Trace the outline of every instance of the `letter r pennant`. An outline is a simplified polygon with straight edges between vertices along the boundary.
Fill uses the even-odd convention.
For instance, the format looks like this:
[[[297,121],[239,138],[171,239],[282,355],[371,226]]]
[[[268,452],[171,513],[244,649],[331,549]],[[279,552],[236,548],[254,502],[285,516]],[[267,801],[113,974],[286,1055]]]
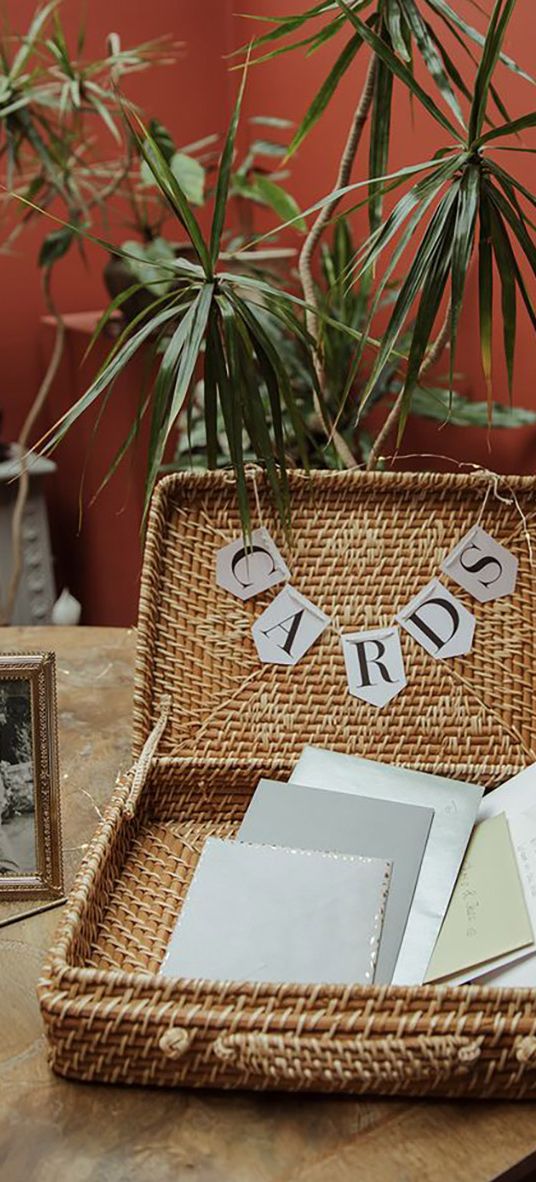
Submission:
[[[403,690],[407,684],[401,648],[399,627],[394,626],[386,628],[342,634],[341,640],[346,668],[349,694],[377,707],[384,706]]]

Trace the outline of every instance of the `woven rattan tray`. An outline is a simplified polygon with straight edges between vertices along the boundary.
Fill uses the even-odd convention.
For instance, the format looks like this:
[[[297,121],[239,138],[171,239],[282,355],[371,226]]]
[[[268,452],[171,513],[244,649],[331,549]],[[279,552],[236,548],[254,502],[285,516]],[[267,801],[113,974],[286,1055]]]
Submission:
[[[287,556],[294,584],[345,629],[385,626],[418,589],[438,573],[442,558],[475,520],[518,555],[519,573],[515,596],[484,605],[465,600],[478,619],[473,651],[457,661],[435,661],[405,633],[402,638],[409,687],[381,711],[348,696],[341,646],[335,628],[327,631],[295,668],[261,665],[250,634],[251,624],[274,593],[243,603],[215,586],[215,551],[240,534],[234,484],[226,474],[179,475],[162,480],[155,496],[149,526],[142,584],[134,718],[136,767],[115,789],[111,804],[84,861],[39,989],[54,1070],[77,1079],[128,1083],[450,1095],[536,1096],[536,992],[473,987],[362,988],[244,985],[206,981],[168,981],[157,972],[206,835],[235,833],[260,775],[284,778],[307,742],[493,786],[536,759],[534,725],[536,584],[530,543],[536,552],[536,479],[455,475],[322,473],[292,476],[293,544],[289,549],[274,519],[262,474],[252,470],[261,518]]]

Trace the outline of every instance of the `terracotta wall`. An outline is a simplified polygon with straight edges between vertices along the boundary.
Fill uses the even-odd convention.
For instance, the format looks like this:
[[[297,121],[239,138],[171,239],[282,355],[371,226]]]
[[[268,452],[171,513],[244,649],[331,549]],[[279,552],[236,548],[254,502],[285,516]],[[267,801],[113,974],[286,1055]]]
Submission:
[[[92,0],[87,7],[88,50],[100,53],[107,31],[118,29],[125,45],[166,33],[186,43],[179,62],[173,69],[154,69],[129,81],[129,93],[147,111],[167,123],[180,143],[225,127],[237,76],[230,76],[224,54],[246,40],[253,25],[231,14],[237,6],[226,0],[151,0],[130,0],[129,5]],[[60,583],[68,580],[84,601],[84,622],[132,623],[137,593],[137,521],[141,491],[141,464],[128,467],[116,485],[89,509],[90,496],[111,446],[128,414],[141,375],[135,370],[118,391],[106,434],[100,436],[89,466],[82,533],[77,533],[77,490],[91,424],[75,432],[58,453],[60,471],[53,493],[56,556]],[[5,436],[13,437],[39,380],[51,341],[40,325],[42,303],[35,259],[43,231],[38,227],[19,242],[16,255],[1,259],[3,290],[0,349]],[[300,118],[335,55],[331,45],[307,60],[299,53],[250,70],[241,135],[244,142],[248,135],[247,116],[255,113]],[[405,443],[407,451],[436,452],[488,464],[500,471],[534,471],[536,430],[488,433],[436,428],[424,423],[413,428]],[[366,64],[363,53],[320,126],[292,165],[292,188],[304,207],[328,191],[334,180],[338,156]],[[65,312],[89,310],[103,305],[100,252],[90,249],[87,271],[75,255],[58,268],[55,289],[58,302]],[[406,96],[401,95],[395,106],[392,167],[427,158],[439,144],[436,125],[417,108],[413,122]],[[478,353],[476,275],[470,273],[457,367],[461,372],[459,387],[478,398],[484,397]],[[520,309],[515,402],[536,408],[535,352],[525,311]],[[83,350],[80,337],[69,343],[66,359],[52,397],[49,415],[61,411],[84,385],[79,365]],[[536,20],[531,4],[519,3],[507,44],[511,53],[530,68]],[[534,105],[530,86],[503,72],[508,107],[514,116]],[[294,0],[252,0],[248,7],[258,15],[296,11],[301,5]],[[507,161],[530,188],[534,188],[535,163],[520,153]],[[14,27],[24,27],[35,5],[30,0],[8,0]],[[496,397],[504,399],[506,387],[500,351],[500,327],[498,316],[495,333]],[[63,0],[65,24],[73,33],[84,6],[81,0]],[[454,0],[458,11],[471,20],[479,19],[470,0]],[[355,180],[365,175],[366,154],[356,163]],[[356,215],[356,232],[366,229],[362,216]],[[124,232],[115,226],[118,242]]]

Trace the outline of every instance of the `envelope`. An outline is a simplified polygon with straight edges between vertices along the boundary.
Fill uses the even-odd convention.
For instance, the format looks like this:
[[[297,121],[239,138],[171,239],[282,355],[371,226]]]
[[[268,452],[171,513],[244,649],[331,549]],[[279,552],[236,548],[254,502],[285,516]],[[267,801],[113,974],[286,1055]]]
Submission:
[[[425,978],[426,982],[441,980],[451,984],[473,979],[475,967],[489,962],[498,955],[522,948],[533,942],[533,934],[506,817],[504,813],[483,821],[475,827]]]
[[[470,784],[319,748],[307,745],[290,777],[291,781],[318,787],[434,808],[434,815],[409,917],[393,977],[393,984],[402,985],[422,984],[473,827],[483,793],[483,788]]]
[[[393,863],[391,880],[374,980],[380,984],[391,983],[433,817],[433,809],[339,792],[333,793],[295,783],[289,784],[263,779],[258,785],[237,835],[239,840],[387,859]]]
[[[533,930],[536,934],[536,764],[532,764],[505,783],[484,796],[479,812],[479,820],[494,816],[504,810],[507,817]],[[478,984],[517,987],[536,987],[536,942],[529,950],[525,950],[498,959],[493,966],[488,966],[485,975],[480,975]]]
[[[391,868],[386,861],[280,848],[208,837],[176,925],[161,970],[163,976],[256,982],[316,984],[368,984],[372,983]]]

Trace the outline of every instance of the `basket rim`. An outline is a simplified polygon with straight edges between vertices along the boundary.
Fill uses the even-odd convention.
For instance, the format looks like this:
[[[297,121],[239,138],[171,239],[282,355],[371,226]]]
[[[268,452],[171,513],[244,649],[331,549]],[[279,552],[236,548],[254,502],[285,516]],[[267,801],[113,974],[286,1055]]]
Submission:
[[[164,475],[156,485],[149,512],[141,579],[137,631],[133,708],[132,751],[133,759],[137,759],[154,724],[155,712],[158,708],[154,692],[154,655],[158,648],[158,624],[154,610],[154,599],[160,585],[167,526],[170,520],[170,507],[174,497],[183,495],[185,504],[206,492],[236,488],[236,480],[232,469],[194,471],[184,470]],[[468,472],[392,471],[371,472],[358,468],[339,471],[314,469],[309,472],[297,469],[288,473],[290,492],[306,485],[323,489],[327,486],[346,492],[352,489],[393,491],[400,489],[441,494],[454,490],[485,496],[485,488],[492,488],[498,498],[503,499],[503,493],[509,491],[515,504],[518,494],[536,493],[536,475],[504,475],[479,467]],[[269,489],[266,473],[259,464],[246,464],[246,482],[263,492]]]
[[[490,481],[498,488],[503,485],[517,489],[529,490],[536,487],[536,474],[501,474],[477,465],[468,465],[471,470],[448,472],[412,470],[395,470],[369,471],[360,467],[341,470],[312,468],[308,473],[302,469],[293,469],[288,472],[289,485],[298,487],[301,482],[320,482],[324,481],[351,484],[359,481],[366,485],[413,484],[426,486],[443,485],[447,487],[465,487]],[[205,489],[224,485],[237,486],[234,472],[229,467],[214,470],[180,470],[162,476],[156,486],[152,503],[176,485],[190,485]],[[248,462],[245,466],[246,481],[258,480],[267,485],[265,469],[260,465]]]

